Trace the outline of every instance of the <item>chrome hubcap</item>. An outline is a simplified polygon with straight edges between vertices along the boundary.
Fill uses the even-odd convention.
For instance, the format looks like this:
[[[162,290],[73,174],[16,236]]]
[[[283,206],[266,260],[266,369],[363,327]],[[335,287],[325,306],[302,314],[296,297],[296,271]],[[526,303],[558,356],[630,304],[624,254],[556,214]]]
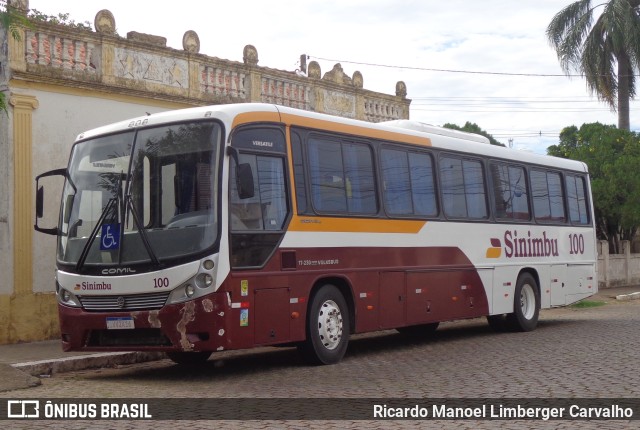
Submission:
[[[329,350],[333,350],[339,345],[343,332],[343,321],[341,312],[337,304],[332,300],[327,300],[320,308],[318,318],[318,331],[319,337],[325,348]]]

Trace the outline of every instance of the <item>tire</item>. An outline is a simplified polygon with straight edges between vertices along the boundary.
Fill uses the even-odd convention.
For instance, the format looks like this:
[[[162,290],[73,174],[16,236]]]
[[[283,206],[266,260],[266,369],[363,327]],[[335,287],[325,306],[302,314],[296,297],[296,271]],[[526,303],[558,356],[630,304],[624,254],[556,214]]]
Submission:
[[[211,356],[211,352],[206,351],[200,352],[191,352],[173,351],[166,353],[168,357],[175,363],[179,365],[188,366],[200,365],[206,362],[209,358]]]
[[[538,322],[540,307],[540,294],[538,285],[533,276],[528,273],[523,273],[518,279],[514,294],[514,312],[507,314],[491,315],[487,316],[487,321],[490,327],[496,332],[517,331],[523,332],[535,330]]]
[[[350,319],[346,302],[341,292],[334,285],[325,285],[319,289],[313,297],[307,313],[306,339],[299,348],[303,356],[310,364],[319,365],[335,364],[342,359],[347,349],[350,332]]]
[[[540,294],[538,285],[533,276],[529,273],[525,273],[520,276],[516,285],[514,300],[514,312],[507,317],[508,324],[511,330],[525,332],[535,330],[538,322],[540,307]]]
[[[410,326],[395,328],[398,332],[404,335],[415,337],[427,337],[431,335],[436,331],[439,326],[439,321],[434,323],[430,323]]]

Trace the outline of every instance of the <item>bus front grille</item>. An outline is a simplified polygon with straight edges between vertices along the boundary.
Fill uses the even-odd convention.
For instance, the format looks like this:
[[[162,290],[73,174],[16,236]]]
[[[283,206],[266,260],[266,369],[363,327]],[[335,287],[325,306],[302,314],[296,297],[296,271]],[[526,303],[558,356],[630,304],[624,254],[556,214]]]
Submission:
[[[162,308],[165,304],[171,292],[161,292],[163,293],[140,294],[115,296],[78,296],[82,306],[85,310],[92,311],[109,311],[132,310],[153,310]]]

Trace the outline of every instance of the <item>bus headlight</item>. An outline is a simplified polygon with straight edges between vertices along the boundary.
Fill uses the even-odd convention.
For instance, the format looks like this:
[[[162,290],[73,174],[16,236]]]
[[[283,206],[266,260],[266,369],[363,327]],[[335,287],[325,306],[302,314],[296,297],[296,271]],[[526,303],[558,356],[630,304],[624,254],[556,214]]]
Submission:
[[[195,279],[195,283],[198,288],[206,288],[210,287],[213,283],[213,277],[209,274],[205,273],[201,273],[197,275]]]
[[[195,289],[192,284],[187,284],[185,287],[185,294],[187,298],[192,298],[195,293]]]
[[[174,289],[171,293],[168,299],[167,304],[172,304],[181,303],[186,301],[194,297],[196,292],[196,289],[190,281]]]
[[[215,283],[215,279],[213,275],[208,273],[200,273],[189,279],[181,285],[172,291],[167,301],[167,304],[175,304],[184,302],[188,300],[196,298],[212,292],[211,290]]]
[[[57,295],[59,303],[69,306],[76,307],[82,307],[77,297],[72,293],[64,288],[63,288],[58,285],[58,293]]]

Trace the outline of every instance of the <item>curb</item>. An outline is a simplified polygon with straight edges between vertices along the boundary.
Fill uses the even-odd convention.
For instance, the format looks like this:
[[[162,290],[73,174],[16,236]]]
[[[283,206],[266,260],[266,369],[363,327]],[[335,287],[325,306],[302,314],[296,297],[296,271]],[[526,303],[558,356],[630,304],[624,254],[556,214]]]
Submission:
[[[616,300],[621,301],[626,301],[640,299],[640,292],[633,292],[635,293],[620,295],[616,296]]]
[[[27,362],[12,364],[11,366],[32,376],[41,377],[48,377],[53,374],[65,372],[116,366],[165,359],[166,355],[161,352],[131,352],[125,353],[113,352],[109,353],[92,354],[54,359]]]

